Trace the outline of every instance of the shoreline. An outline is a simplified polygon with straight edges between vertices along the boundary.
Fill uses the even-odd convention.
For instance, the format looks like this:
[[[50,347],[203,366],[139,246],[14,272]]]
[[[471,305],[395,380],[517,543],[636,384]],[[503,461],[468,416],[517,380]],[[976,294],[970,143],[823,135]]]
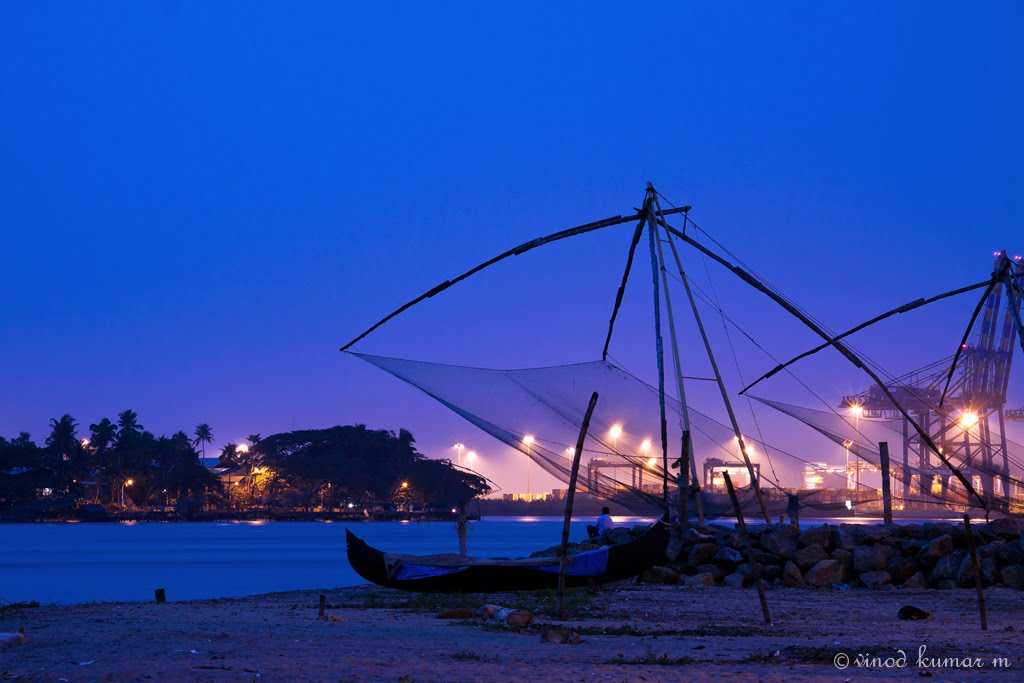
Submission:
[[[774,589],[767,592],[774,625],[764,627],[755,590],[717,587],[698,588],[618,584],[592,596],[576,590],[568,596],[568,619],[559,621],[551,592],[495,595],[423,595],[369,586],[274,593],[249,597],[166,603],[101,603],[0,610],[0,632],[24,629],[29,643],[0,649],[0,681],[122,681],[183,680],[491,682],[534,679],[557,680],[672,681],[683,680],[800,681],[848,679],[911,680],[927,674],[960,680],[1018,680],[1024,664],[1018,642],[1024,592],[995,587],[986,592],[990,630],[981,632],[973,592],[908,589],[888,592]],[[486,603],[529,609],[536,617],[534,626],[515,628],[478,618],[449,621],[436,617],[443,608],[477,608]],[[581,644],[541,643],[542,628],[560,624],[581,634]],[[932,613],[926,621],[899,621],[896,612],[907,603]],[[902,649],[909,660],[902,668],[883,665]],[[319,594],[326,595],[326,618],[318,618]],[[985,666],[964,668],[964,658],[980,659]],[[834,664],[842,654],[851,658],[845,671]],[[915,663],[923,644],[928,666]],[[1005,657],[1006,666],[991,665]]]

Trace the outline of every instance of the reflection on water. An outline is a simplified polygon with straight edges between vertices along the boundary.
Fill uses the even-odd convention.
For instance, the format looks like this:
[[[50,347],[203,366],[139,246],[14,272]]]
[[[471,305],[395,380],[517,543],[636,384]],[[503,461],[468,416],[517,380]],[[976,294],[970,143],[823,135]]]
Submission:
[[[294,522],[238,522],[230,523],[50,524],[0,524],[0,600],[11,602],[37,600],[42,603],[151,600],[156,588],[165,588],[170,601],[238,596],[288,590],[343,587],[365,583],[350,567],[345,556],[344,527],[348,527],[372,545],[386,551],[420,554],[459,551],[453,523],[375,522],[340,524]],[[470,554],[488,557],[519,557],[560,542],[562,519],[558,517],[489,517],[470,525],[467,542]],[[570,538],[578,541],[586,537],[585,525],[594,521],[589,518],[573,519]],[[651,522],[650,518],[618,517],[619,526]],[[806,526],[815,520],[801,520]]]

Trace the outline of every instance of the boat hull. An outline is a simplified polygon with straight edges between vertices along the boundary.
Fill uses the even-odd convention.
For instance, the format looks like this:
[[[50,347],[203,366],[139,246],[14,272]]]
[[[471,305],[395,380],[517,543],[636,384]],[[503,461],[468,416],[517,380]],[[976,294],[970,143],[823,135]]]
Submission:
[[[451,573],[410,579],[394,578],[389,573],[385,553],[370,546],[346,529],[348,559],[354,570],[366,580],[381,586],[419,592],[460,593],[487,593],[555,589],[558,585],[559,572],[534,566],[489,564],[471,565]],[[633,541],[608,548],[607,564],[600,573],[566,575],[566,587],[575,587],[614,582],[632,578],[659,562],[665,560],[665,550],[669,536],[669,526],[662,522],[656,522],[647,532]]]

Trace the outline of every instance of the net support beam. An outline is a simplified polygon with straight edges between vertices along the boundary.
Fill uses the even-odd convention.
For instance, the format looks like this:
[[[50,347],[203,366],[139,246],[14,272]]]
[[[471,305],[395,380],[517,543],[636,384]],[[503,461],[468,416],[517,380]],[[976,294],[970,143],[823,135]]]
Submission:
[[[835,348],[850,362],[868,375],[915,430],[924,444],[942,461],[970,494],[978,501],[987,514],[990,510],[989,502],[977,492],[972,483],[944,455],[928,434],[893,395],[881,378],[852,351],[840,341],[835,341],[832,336],[791,303],[771,290],[757,278],[706,247],[699,242],[661,220],[661,224],[679,239],[692,246],[717,262],[752,287],[764,294]]]

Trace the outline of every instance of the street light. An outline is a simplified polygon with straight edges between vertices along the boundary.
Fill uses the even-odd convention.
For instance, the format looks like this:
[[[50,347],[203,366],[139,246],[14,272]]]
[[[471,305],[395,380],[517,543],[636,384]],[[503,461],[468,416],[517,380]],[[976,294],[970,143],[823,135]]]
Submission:
[[[125,488],[134,485],[134,479],[128,479],[122,484],[121,495],[121,507],[124,508],[124,498]]]
[[[465,445],[461,442],[454,443],[454,446],[458,453],[458,463],[461,468],[461,463],[462,451]]]
[[[469,469],[474,471],[474,464],[477,457],[477,453],[475,451],[471,451],[466,454],[469,460]]]
[[[528,458],[526,465],[526,474],[527,496],[530,497],[530,461],[532,457],[532,445],[536,439],[531,435],[526,435],[523,439],[523,443],[526,445]]]
[[[609,431],[610,436],[613,440],[613,450],[617,456],[618,453],[617,444],[618,439],[622,433],[622,426],[619,424],[614,424]]]

